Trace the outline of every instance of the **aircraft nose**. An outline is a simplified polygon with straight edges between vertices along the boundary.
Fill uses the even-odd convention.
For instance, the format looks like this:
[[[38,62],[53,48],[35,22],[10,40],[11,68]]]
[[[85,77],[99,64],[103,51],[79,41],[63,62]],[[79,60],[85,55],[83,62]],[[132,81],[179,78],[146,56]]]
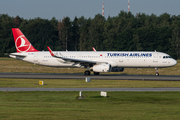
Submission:
[[[173,59],[172,65],[175,66],[177,63],[177,61]]]

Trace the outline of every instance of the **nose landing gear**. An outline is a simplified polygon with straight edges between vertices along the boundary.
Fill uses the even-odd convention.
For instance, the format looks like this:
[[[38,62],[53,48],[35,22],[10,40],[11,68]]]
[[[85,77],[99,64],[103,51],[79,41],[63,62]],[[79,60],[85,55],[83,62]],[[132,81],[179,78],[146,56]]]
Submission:
[[[158,69],[159,68],[155,68],[156,71],[155,76],[159,76]]]

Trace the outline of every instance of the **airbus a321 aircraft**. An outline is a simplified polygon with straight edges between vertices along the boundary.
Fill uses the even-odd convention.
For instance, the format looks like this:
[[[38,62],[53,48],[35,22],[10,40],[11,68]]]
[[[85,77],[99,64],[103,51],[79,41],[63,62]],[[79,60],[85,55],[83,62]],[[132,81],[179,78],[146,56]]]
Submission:
[[[156,72],[155,75],[157,76],[159,75],[158,70],[158,68],[170,67],[176,65],[177,61],[170,57],[168,54],[160,52],[152,51],[147,52],[131,51],[54,51],[54,52],[48,47],[47,47],[49,51],[39,51],[34,48],[28,40],[18,28],[12,28],[12,29],[15,45],[17,52],[13,53],[10,53],[10,57],[36,64],[41,65],[53,67],[66,67],[70,68],[72,67],[87,68],[87,70],[83,73],[86,75],[90,75],[90,71],[94,71],[94,75],[99,75],[100,72],[123,72],[125,67],[126,68],[155,68]]]

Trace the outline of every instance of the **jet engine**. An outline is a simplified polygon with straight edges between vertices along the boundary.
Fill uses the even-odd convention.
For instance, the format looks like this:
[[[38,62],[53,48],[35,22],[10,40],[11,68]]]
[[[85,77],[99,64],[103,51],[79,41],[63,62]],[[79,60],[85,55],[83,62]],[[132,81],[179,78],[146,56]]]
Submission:
[[[111,72],[111,65],[109,64],[96,64],[98,65],[94,65],[92,68],[94,72]]]
[[[123,72],[124,70],[124,68],[116,67],[112,67],[111,72]]]

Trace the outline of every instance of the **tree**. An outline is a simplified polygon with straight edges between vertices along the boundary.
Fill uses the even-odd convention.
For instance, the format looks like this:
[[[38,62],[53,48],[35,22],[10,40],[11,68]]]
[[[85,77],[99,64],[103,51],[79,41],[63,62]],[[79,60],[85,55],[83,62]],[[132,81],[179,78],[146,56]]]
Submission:
[[[151,51],[155,50],[167,53],[174,58],[180,59],[180,32],[180,15],[176,16],[175,15],[171,16],[170,14],[164,13],[159,16],[153,15],[155,14],[148,15],[141,13],[134,15],[130,12],[121,11],[117,16],[111,17],[109,16],[107,20],[100,14],[95,15],[95,17],[86,19],[83,16],[79,18],[75,17],[72,22],[69,17],[65,17],[65,18],[59,21],[54,17],[50,20],[40,18],[30,19],[29,20],[18,17],[20,16],[11,17],[6,14],[0,14],[0,45],[1,49],[0,52],[0,56],[4,56],[4,53],[10,52],[14,52],[15,48],[11,28],[16,27],[20,28],[21,30],[30,41],[36,49],[41,50],[47,50],[47,46],[49,46],[54,50],[80,50],[85,51],[89,50],[92,51],[92,47],[94,47],[98,50],[103,51],[107,50],[110,51]]]
[[[90,17],[87,21],[84,17],[80,17],[82,18],[79,18],[78,22],[80,27],[80,29],[79,27],[80,31],[79,46],[79,50],[84,51],[88,50],[88,45],[89,47],[88,43],[89,33],[89,28],[91,25],[91,21]]]
[[[14,26],[15,28],[19,27],[20,23],[22,22],[21,18],[18,16],[17,15],[14,19]]]
[[[72,45],[71,42],[72,41],[71,38],[72,34],[71,29],[71,22],[69,17],[65,17],[62,21],[60,20],[58,24],[59,36],[60,43],[62,47],[62,50],[72,50],[71,45]]]
[[[72,23],[72,35],[71,40],[72,40],[71,44],[72,48],[73,48],[75,49],[71,49],[77,51],[78,50],[79,40],[80,36],[79,25],[77,17],[75,17],[74,21]]]
[[[103,46],[102,44],[104,40],[104,36],[103,35],[104,31],[104,27],[105,19],[102,15],[98,14],[98,16],[97,14],[93,20],[92,18],[91,25],[89,28],[89,35],[88,42],[87,40],[89,47],[88,45],[88,50],[92,50],[92,47],[94,47],[98,50],[103,50]]]
[[[172,36],[173,37],[169,38],[170,46],[169,44],[169,49],[168,54],[169,52],[172,56],[172,57],[176,59],[180,59],[180,32],[179,34],[180,30],[180,20],[179,22],[180,19],[176,17],[175,18],[175,19],[172,24],[172,28],[173,28],[172,32]]]

